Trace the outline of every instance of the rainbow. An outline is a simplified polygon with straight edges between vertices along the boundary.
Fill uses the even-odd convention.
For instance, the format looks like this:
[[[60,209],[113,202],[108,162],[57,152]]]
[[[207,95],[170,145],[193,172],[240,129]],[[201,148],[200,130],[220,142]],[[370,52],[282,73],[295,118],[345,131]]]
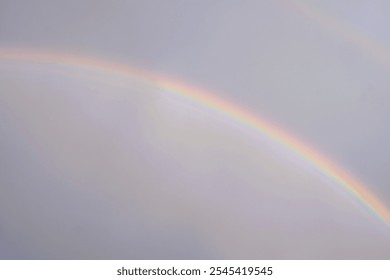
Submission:
[[[76,66],[82,68],[108,71],[116,74],[134,78],[143,82],[162,89],[190,100],[194,102],[237,121],[246,126],[262,134],[298,156],[347,190],[364,205],[381,219],[385,224],[390,225],[390,210],[367,187],[325,156],[292,134],[285,131],[269,121],[242,108],[228,101],[210,93],[202,89],[179,82],[159,74],[154,74],[149,72],[123,65],[107,61],[100,60],[90,57],[71,54],[22,49],[6,49],[4,48],[0,50],[0,60],[26,61],[62,65]]]
[[[306,3],[308,1],[290,0],[283,3],[286,5],[308,19],[313,21],[320,25],[323,28],[336,34],[345,40],[357,46],[360,50],[373,58],[377,63],[386,67],[386,68],[390,68],[390,54],[389,50],[367,35],[353,28],[343,21],[340,20],[325,14],[319,10],[314,8],[310,4]]]

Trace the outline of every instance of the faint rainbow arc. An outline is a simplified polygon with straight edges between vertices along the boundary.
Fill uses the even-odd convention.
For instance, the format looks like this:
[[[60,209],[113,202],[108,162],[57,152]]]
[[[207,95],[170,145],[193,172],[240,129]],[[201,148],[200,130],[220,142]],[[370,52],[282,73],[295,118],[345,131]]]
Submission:
[[[171,79],[160,74],[156,74],[116,63],[97,59],[89,57],[70,54],[38,51],[23,49],[0,49],[0,59],[5,60],[28,61],[52,64],[75,66],[85,68],[102,70],[132,77],[151,85],[159,87],[177,95],[182,96],[213,110],[219,112],[248,126],[265,135],[271,139],[299,156],[321,172],[331,178],[351,193],[369,209],[385,222],[385,224],[390,225],[390,211],[367,187],[349,174],[318,151],[291,134],[284,131],[272,123],[228,101],[201,89]]]
[[[306,1],[298,0],[288,0],[284,1],[286,5],[296,10],[300,14],[309,19],[317,23],[324,28],[337,34],[341,37],[347,41],[354,44],[371,57],[376,60],[376,62],[386,67],[386,68],[390,68],[390,51],[388,48],[384,47],[376,41],[361,32],[357,31],[342,21],[327,15],[312,7],[308,4],[304,3]]]

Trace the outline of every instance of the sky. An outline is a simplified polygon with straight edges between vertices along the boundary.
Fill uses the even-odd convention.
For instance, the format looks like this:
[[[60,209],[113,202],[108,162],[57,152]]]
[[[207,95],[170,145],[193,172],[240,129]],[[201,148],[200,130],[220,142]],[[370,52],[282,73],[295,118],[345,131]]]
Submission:
[[[161,1],[23,1],[0,0],[0,258],[5,259],[388,259],[390,255],[390,227],[339,184],[265,135],[224,114],[135,76],[125,75],[106,69],[35,60],[4,59],[4,49],[62,53],[95,58],[162,75],[203,89],[273,123],[308,143],[363,183],[390,209],[390,147],[390,132],[387,127],[390,103],[388,74],[390,70],[390,7],[386,0],[332,1],[190,1],[167,0]]]

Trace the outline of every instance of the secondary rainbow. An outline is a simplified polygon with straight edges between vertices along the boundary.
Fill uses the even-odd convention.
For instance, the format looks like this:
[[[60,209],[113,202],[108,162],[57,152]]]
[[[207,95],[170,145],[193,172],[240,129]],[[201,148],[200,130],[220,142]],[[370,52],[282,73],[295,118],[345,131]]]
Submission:
[[[116,63],[101,60],[90,57],[64,53],[50,52],[27,49],[3,49],[0,49],[0,60],[27,61],[60,65],[67,65],[90,69],[97,69],[131,77],[153,86],[161,88],[173,94],[182,96],[204,106],[227,116],[261,133],[299,156],[321,172],[345,188],[369,209],[385,222],[385,224],[390,225],[390,212],[386,205],[382,202],[371,192],[369,188],[348,173],[335,163],[319,152],[295,136],[281,129],[271,122],[236,105],[228,101],[199,88],[182,83],[160,74],[156,74]]]
[[[314,8],[312,4],[308,3],[308,1],[294,0],[282,1],[287,6],[296,11],[303,16],[318,23],[321,27],[338,35],[345,40],[357,46],[361,50],[373,58],[378,63],[390,69],[390,53],[389,49],[383,46],[369,36],[352,27],[345,22],[322,12],[318,9]]]

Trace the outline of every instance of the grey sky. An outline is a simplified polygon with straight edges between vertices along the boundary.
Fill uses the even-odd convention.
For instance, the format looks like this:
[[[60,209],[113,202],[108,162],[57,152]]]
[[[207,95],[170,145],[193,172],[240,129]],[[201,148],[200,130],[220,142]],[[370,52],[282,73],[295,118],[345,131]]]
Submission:
[[[69,71],[58,66],[27,62],[0,61],[1,166],[0,177],[0,258],[389,258],[390,230],[343,189],[303,163],[295,160],[257,134],[234,125],[225,118],[181,98],[176,98],[160,89],[104,72],[98,73],[76,68]],[[301,14],[283,1],[0,1],[0,47],[19,47],[83,53],[98,58],[115,61],[159,73],[206,88],[285,127],[316,147],[368,185],[389,206],[390,133],[385,124],[390,117],[388,89],[390,65],[381,64],[358,46]],[[311,1],[311,6],[330,18],[334,17],[387,48],[389,40],[389,10],[385,1]]]

